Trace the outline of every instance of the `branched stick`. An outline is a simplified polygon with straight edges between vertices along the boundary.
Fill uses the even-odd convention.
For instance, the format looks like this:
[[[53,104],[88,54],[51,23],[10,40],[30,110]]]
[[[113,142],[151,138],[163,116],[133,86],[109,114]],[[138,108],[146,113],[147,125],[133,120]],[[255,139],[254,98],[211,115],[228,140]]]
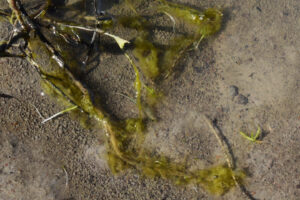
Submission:
[[[8,0],[9,4],[10,4],[11,8],[16,15],[19,22],[27,32],[34,31],[40,40],[48,49],[53,55],[52,58],[56,60],[58,65],[65,70],[67,75],[87,99],[91,99],[89,93],[85,87],[80,83],[65,64],[58,52],[54,48],[48,40],[44,36],[40,31],[38,25],[36,25],[28,15],[22,6],[19,0]],[[93,113],[89,113],[92,111],[90,110],[86,110],[78,105],[72,100],[68,94],[66,94],[58,87],[49,80],[47,79],[48,75],[43,73],[41,66],[37,63],[33,59],[29,52],[27,58],[35,67],[43,79],[47,81],[57,91],[70,102],[72,103],[80,109],[87,113],[91,114],[100,121],[101,121],[110,139],[111,144],[118,157],[123,160],[127,163],[134,166],[138,165],[138,161],[132,157],[128,158],[120,149],[118,145],[118,141],[116,135],[115,129],[111,121],[107,116],[105,112],[93,106]],[[88,30],[106,34],[123,44],[128,43],[128,41],[100,30],[93,30],[83,27],[83,30]],[[82,28],[80,27],[74,26],[73,28]]]

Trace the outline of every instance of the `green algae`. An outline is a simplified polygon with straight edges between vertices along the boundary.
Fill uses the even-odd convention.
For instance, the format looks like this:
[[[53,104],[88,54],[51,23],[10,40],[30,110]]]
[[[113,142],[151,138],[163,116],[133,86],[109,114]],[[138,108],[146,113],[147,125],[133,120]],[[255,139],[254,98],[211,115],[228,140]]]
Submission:
[[[216,166],[204,169],[196,170],[189,170],[184,163],[177,163],[173,162],[168,158],[161,155],[157,156],[153,156],[151,153],[143,151],[137,158],[137,164],[133,166],[146,178],[160,178],[172,181],[174,184],[179,185],[196,184],[200,185],[212,194],[217,195],[222,195],[229,191],[229,190],[237,185],[233,177],[241,184],[246,176],[244,172],[240,171],[232,171],[232,169],[223,165]],[[108,157],[108,162],[111,169],[113,173],[119,173],[126,169],[130,168],[131,166],[119,158],[113,153],[109,152]],[[128,156],[133,152],[128,152]]]
[[[158,65],[158,49],[149,41],[143,37],[139,37],[137,38],[136,38],[134,43],[135,47],[134,48],[133,53],[139,61],[140,65],[142,71],[145,76],[151,79],[153,79],[157,78],[160,73],[160,71]]]
[[[46,32],[33,29],[28,33],[28,48],[26,52],[27,58],[36,68],[40,74],[43,81],[43,89],[50,95],[55,97],[61,104],[67,108],[74,107],[79,108],[72,112],[77,114],[82,113],[79,118],[85,125],[90,119],[94,119],[98,124],[98,126],[103,128],[106,134],[107,158],[109,167],[114,174],[120,173],[127,169],[134,169],[141,173],[144,177],[168,179],[178,185],[199,184],[209,192],[213,194],[220,195],[224,194],[238,183],[242,183],[245,176],[243,172],[235,171],[228,167],[222,165],[198,170],[190,170],[185,163],[178,163],[174,162],[166,156],[154,154],[151,150],[144,148],[145,134],[147,130],[143,114],[147,106],[143,105],[142,99],[148,105],[153,106],[159,102],[162,94],[153,88],[148,86],[142,82],[142,76],[154,80],[163,75],[170,74],[172,69],[176,62],[193,43],[213,34],[219,30],[222,16],[221,12],[215,9],[208,9],[202,13],[188,7],[160,0],[158,8],[159,12],[165,12],[189,24],[195,28],[195,32],[184,35],[171,40],[169,46],[162,48],[151,41],[150,33],[143,17],[137,15],[137,11],[132,18],[132,16],[120,18],[118,23],[125,27],[138,30],[138,35],[134,41],[134,48],[132,52],[139,62],[139,68],[136,66],[134,61],[124,49],[124,44],[119,44],[121,48],[133,67],[136,78],[134,82],[134,86],[136,93],[136,102],[139,112],[139,118],[131,118],[121,121],[112,120],[109,114],[102,108],[95,105],[94,99],[87,88],[79,81],[80,65],[72,55],[69,44],[76,34],[73,29],[57,29],[59,34],[52,37],[46,37]],[[14,13],[22,22],[26,21],[23,15],[19,15],[20,11]],[[44,12],[40,19],[42,21],[46,14]],[[66,41],[66,34],[71,38]],[[138,71],[141,70],[142,74]]]
[[[118,24],[119,24],[126,28],[135,29],[141,32],[145,31],[146,27],[150,26],[146,19],[138,15],[134,15],[132,16],[125,16],[117,17],[117,20]]]
[[[167,77],[172,71],[177,62],[192,45],[198,46],[203,39],[214,34],[220,30],[223,15],[220,10],[213,8],[206,9],[202,12],[179,4],[173,3],[163,0],[156,0],[157,5],[155,7],[157,11],[177,19],[186,26],[187,26],[194,31],[187,32],[182,35],[176,36],[168,42],[170,44],[164,47],[160,44],[155,44],[151,39],[151,28],[156,26],[148,21],[138,13],[133,5],[138,4],[134,2],[127,3],[133,12],[133,16],[119,17],[118,22],[123,26],[127,28],[136,29],[139,35],[135,38],[134,43],[133,55],[137,58],[141,70],[144,76],[152,80],[155,80],[160,77]]]
[[[185,52],[195,41],[195,39],[188,37],[183,36],[181,37],[175,38],[172,42],[169,48],[166,49],[163,56],[161,60],[162,71],[165,77],[168,77],[172,71],[172,70],[176,64],[177,61],[182,57]]]
[[[171,3],[165,0],[156,0],[161,3],[159,4],[158,9],[162,12],[168,13],[170,15],[181,20],[182,21],[187,24],[190,24],[195,30],[197,34],[196,36],[205,36],[203,37],[210,36],[220,30],[221,24],[223,14],[218,9],[212,8],[207,9],[203,12],[199,12],[198,10],[190,8],[189,7],[174,3]]]

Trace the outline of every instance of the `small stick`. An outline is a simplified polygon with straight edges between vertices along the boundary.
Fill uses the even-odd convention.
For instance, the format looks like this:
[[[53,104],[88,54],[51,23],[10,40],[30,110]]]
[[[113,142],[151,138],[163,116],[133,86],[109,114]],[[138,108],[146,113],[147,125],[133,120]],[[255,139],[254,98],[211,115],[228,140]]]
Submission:
[[[43,120],[42,123],[43,124],[48,121],[58,116],[70,111],[75,109],[79,107],[78,106],[74,106],[69,108],[68,108],[53,115],[48,118]]]
[[[79,25],[71,25],[55,21],[47,20],[50,21],[54,24],[55,24],[59,26],[71,28],[82,30],[90,32],[92,32],[106,35],[116,40],[119,45],[122,50],[123,48],[126,43],[130,43],[130,42],[117,36],[104,31],[104,30],[97,28],[88,27],[84,27]],[[121,43],[121,47],[120,45]]]
[[[212,122],[208,118],[208,117],[204,115],[205,120],[214,134],[217,139],[219,144],[221,147],[226,159],[227,164],[229,168],[234,169],[233,163],[233,159],[230,153],[228,145],[225,142],[222,138],[222,136],[218,129],[216,129]],[[235,177],[234,180],[236,181]]]
[[[97,33],[95,32],[94,31],[90,42],[89,43],[89,48],[88,53],[84,61],[83,62],[84,66],[85,65],[88,63],[90,55],[92,52],[93,46],[94,48],[94,43],[96,39]],[[97,15],[97,13],[96,0],[93,1],[94,7],[94,11],[95,13],[93,14]],[[95,23],[95,26],[96,28],[99,23],[97,20]]]
[[[67,188],[68,187],[69,177],[68,179],[68,174],[64,166],[63,165],[63,170],[65,174],[66,178],[66,182],[65,187]]]
[[[132,98],[122,93],[116,92],[114,93],[124,97],[133,103],[136,104],[136,101]]]
[[[19,22],[23,29],[27,30],[28,27],[24,21],[21,16],[22,16],[21,11],[20,11],[18,2],[15,0],[7,0],[8,3],[11,9],[16,15]]]
[[[169,17],[173,24],[173,33],[175,33],[175,30],[176,22],[173,16],[167,12],[166,11],[162,12],[167,15]]]
[[[226,143],[222,138],[222,136],[220,132],[208,118],[205,114],[204,116],[205,120],[212,131],[217,139],[219,144],[220,145],[225,156],[228,167],[232,170],[234,170],[234,165],[233,158],[229,150],[229,146]],[[246,198],[251,200],[254,199],[246,190],[237,180],[236,176],[232,172],[232,177],[236,185],[237,186],[238,186],[240,190],[245,197]]]

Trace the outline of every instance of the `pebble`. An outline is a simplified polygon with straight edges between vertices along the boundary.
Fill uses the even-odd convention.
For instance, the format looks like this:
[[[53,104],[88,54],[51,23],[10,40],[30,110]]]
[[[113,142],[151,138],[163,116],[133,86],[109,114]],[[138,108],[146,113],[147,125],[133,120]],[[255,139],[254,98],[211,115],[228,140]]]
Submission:
[[[238,87],[233,85],[232,85],[230,86],[229,87],[229,94],[232,98],[238,95],[239,91],[238,92]]]
[[[58,134],[61,135],[63,134],[63,130],[62,126],[59,126],[58,130]]]
[[[238,104],[245,105],[248,103],[248,98],[241,94],[239,94],[236,99]]]

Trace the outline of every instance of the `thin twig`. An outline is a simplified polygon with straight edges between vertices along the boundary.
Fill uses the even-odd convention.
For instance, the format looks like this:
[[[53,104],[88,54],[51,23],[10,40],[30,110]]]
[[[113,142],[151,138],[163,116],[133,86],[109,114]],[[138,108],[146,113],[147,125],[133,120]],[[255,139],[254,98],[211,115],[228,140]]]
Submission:
[[[63,170],[65,174],[66,178],[66,182],[65,187],[67,188],[68,187],[69,177],[68,179],[68,174],[64,166],[63,169]]]
[[[18,20],[18,21],[22,27],[23,29],[27,30],[28,28],[27,24],[24,21],[22,17],[22,14],[19,7],[19,1],[17,0],[7,0],[8,3],[11,9],[15,14]]]
[[[28,103],[32,106],[33,106],[40,117],[40,118],[45,119],[36,106],[30,103]]]
[[[228,145],[225,142],[222,138],[222,136],[218,129],[217,130],[211,121],[208,117],[204,115],[205,120],[214,134],[217,139],[219,144],[221,147],[226,159],[227,164],[229,168],[234,169],[233,160],[233,159],[230,153]],[[233,179],[236,181],[236,178]]]
[[[117,40],[122,41],[123,44],[127,43],[131,43],[130,42],[117,36],[104,31],[104,30],[98,28],[86,27],[78,25],[72,25],[59,22],[52,21],[50,20],[52,23],[60,26],[65,27],[77,29],[86,31],[91,32],[102,34],[106,35],[113,38],[114,39],[118,42]],[[121,48],[122,50],[124,46],[120,46]]]
[[[105,31],[101,29],[97,28],[89,27],[88,26],[86,27],[78,25],[73,25],[62,23],[63,22],[54,21],[50,19],[45,19],[43,20],[48,21],[59,26],[64,27],[72,28],[86,31],[91,32],[96,32],[101,34],[105,33]]]
[[[223,138],[221,133],[220,132],[214,125],[211,121],[205,114],[204,116],[205,120],[208,125],[214,134],[218,141],[219,145],[220,145],[225,156],[228,167],[232,170],[234,170],[234,163],[233,158],[230,152],[228,144],[221,138]],[[234,173],[232,173],[232,177],[236,185],[237,186],[238,186],[242,194],[248,199],[254,199],[246,190],[238,181]]]
[[[48,9],[51,4],[51,0],[47,0],[46,3],[45,3],[40,11],[32,16],[33,19],[36,19],[40,17],[43,17],[46,13]]]
[[[53,115],[48,118],[43,120],[42,123],[43,124],[48,121],[52,119],[65,113],[73,110],[78,108],[78,106],[74,106],[69,108],[68,108]]]
[[[173,23],[173,33],[175,33],[175,30],[176,22],[173,16],[167,12],[166,11],[162,12],[167,15],[171,20]]]
[[[89,43],[89,49],[86,57],[82,63],[85,65],[88,63],[90,55],[94,46],[94,43],[96,39],[97,33],[95,32],[94,31],[90,42]],[[97,15],[96,0],[93,1],[94,7],[94,14]],[[99,22],[97,20],[95,23],[95,26],[96,28]]]
[[[132,98],[122,93],[116,92],[114,93],[124,97],[133,103],[136,104],[136,101]]]

